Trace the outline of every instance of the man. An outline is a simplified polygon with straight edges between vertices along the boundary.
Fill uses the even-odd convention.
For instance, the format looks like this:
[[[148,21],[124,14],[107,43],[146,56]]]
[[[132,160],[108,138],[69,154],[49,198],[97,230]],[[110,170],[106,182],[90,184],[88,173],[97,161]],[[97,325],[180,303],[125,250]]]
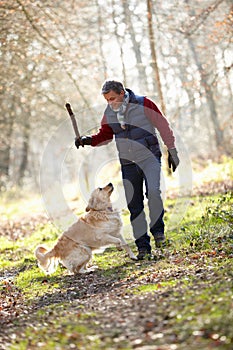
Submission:
[[[160,111],[153,101],[144,96],[136,96],[133,91],[125,88],[120,81],[110,80],[105,82],[102,88],[102,93],[108,104],[105,110],[98,133],[88,136],[83,136],[75,141],[76,147],[90,145],[94,147],[106,144],[112,140],[114,135],[121,165],[122,176],[127,203],[130,214],[130,218],[136,245],[138,249],[138,261],[151,256],[150,236],[148,234],[148,227],[144,210],[144,205],[143,184],[145,184],[149,210],[150,222],[150,231],[154,238],[156,248],[165,243],[164,226],[163,216],[164,212],[160,189],[161,157],[161,152],[156,134],[156,130],[158,130],[164,143],[168,149],[168,160],[169,166],[174,172],[179,163],[179,160],[175,146],[175,138],[167,120]]]

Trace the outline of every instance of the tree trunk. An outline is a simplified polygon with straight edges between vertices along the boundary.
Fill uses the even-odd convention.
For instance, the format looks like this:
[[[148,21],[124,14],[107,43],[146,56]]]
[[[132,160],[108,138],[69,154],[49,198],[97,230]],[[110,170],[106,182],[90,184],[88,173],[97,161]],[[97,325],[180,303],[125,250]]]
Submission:
[[[145,91],[147,91],[147,78],[145,68],[143,64],[142,59],[140,48],[140,46],[136,40],[136,37],[131,17],[131,13],[129,9],[129,5],[127,1],[123,0],[122,0],[122,4],[124,12],[125,22],[126,23],[128,27],[128,31],[133,45],[133,49],[135,54],[137,65],[138,72],[140,85],[140,90]]]
[[[152,61],[151,65],[153,70],[154,75],[156,84],[158,89],[159,100],[160,102],[161,108],[164,114],[166,114],[166,108],[163,96],[161,82],[160,78],[156,52],[155,45],[155,41],[153,29],[152,12],[153,12],[152,7],[152,1],[148,0],[147,1],[148,23],[149,37],[150,47],[151,51]]]
[[[23,121],[23,135],[22,152],[19,169],[18,172],[17,181],[17,185],[21,186],[22,184],[25,173],[26,167],[27,169],[28,159],[29,146],[30,130],[30,123],[29,118]]]
[[[223,130],[221,130],[220,124],[218,118],[215,101],[214,99],[213,92],[210,85],[207,80],[207,76],[202,66],[202,64],[199,58],[195,47],[194,42],[191,37],[192,32],[188,31],[186,33],[186,37],[188,41],[188,44],[190,48],[193,55],[194,60],[198,68],[200,74],[201,80],[201,85],[205,93],[210,113],[210,118],[213,124],[214,131],[215,135],[215,141],[217,149],[221,148],[223,144],[224,138]],[[212,11],[216,9],[218,5],[223,1],[219,0],[214,5],[209,11],[203,11],[204,15],[205,15],[203,20],[205,20],[205,16],[209,15],[211,9],[211,11]],[[195,16],[195,14],[192,10],[190,15]],[[184,1],[188,4],[189,4],[189,0]]]
[[[101,29],[103,24],[102,21],[101,11],[100,7],[98,3],[98,0],[96,0],[97,11],[98,15],[98,37],[99,47],[101,59],[101,61],[103,65],[103,73],[106,80],[107,78],[107,66],[106,61],[104,56],[103,47],[103,39],[102,41],[103,34],[102,29]]]
[[[198,68],[200,74],[201,80],[201,85],[205,93],[207,102],[209,108],[210,114],[210,118],[213,124],[214,131],[215,135],[215,140],[216,146],[219,150],[222,145],[224,140],[224,137],[223,130],[221,130],[220,124],[218,118],[215,101],[214,99],[213,92],[210,85],[208,83],[206,75],[198,56],[192,39],[188,36],[187,37],[189,46],[193,54],[194,60]]]
[[[116,16],[114,8],[115,4],[115,1],[113,0],[112,3],[112,19],[114,24],[115,24],[114,31],[120,50],[120,54],[122,66],[122,72],[123,80],[125,87],[127,84],[127,80],[126,69],[124,61],[123,43],[123,37],[122,39],[118,33],[117,28]]]
[[[9,112],[8,115],[4,116],[4,118],[0,120],[1,139],[0,148],[0,191],[4,188],[9,175],[10,162],[11,142],[11,137],[13,130],[14,119],[13,115]],[[8,109],[11,110],[15,110],[12,106]]]

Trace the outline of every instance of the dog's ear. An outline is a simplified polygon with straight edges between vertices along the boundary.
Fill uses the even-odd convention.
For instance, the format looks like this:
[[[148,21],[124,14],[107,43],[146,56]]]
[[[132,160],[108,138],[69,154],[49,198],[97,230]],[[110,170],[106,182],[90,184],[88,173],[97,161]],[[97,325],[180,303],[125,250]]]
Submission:
[[[92,193],[92,195],[88,202],[86,209],[87,212],[94,208],[95,208],[95,199],[93,195]]]
[[[92,197],[91,197],[88,203],[86,208],[86,212],[91,211],[89,210],[93,208],[93,202],[92,204],[93,200]]]
[[[86,211],[90,211],[93,206],[92,203],[92,198],[90,198],[88,203],[87,204]]]

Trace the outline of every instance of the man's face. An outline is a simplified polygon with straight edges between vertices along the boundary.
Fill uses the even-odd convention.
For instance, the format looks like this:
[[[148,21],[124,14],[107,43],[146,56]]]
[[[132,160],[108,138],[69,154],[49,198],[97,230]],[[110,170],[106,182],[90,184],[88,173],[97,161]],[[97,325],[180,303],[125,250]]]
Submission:
[[[123,103],[124,95],[124,90],[122,90],[120,94],[117,93],[111,90],[111,91],[107,92],[109,93],[103,94],[103,95],[106,100],[113,110],[118,110],[122,103]]]

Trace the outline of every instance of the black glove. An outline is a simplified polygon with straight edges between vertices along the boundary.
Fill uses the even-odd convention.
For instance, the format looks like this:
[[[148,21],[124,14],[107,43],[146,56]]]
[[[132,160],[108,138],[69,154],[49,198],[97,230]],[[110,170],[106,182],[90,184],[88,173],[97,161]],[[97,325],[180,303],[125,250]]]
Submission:
[[[76,138],[75,141],[75,145],[77,148],[78,149],[79,149],[79,145],[80,146],[84,147],[84,145],[91,145],[92,141],[92,137],[90,136],[81,136],[80,138]]]
[[[171,170],[171,166],[172,167],[172,171],[174,172],[179,164],[180,161],[179,160],[176,148],[173,148],[168,150],[168,165]]]

